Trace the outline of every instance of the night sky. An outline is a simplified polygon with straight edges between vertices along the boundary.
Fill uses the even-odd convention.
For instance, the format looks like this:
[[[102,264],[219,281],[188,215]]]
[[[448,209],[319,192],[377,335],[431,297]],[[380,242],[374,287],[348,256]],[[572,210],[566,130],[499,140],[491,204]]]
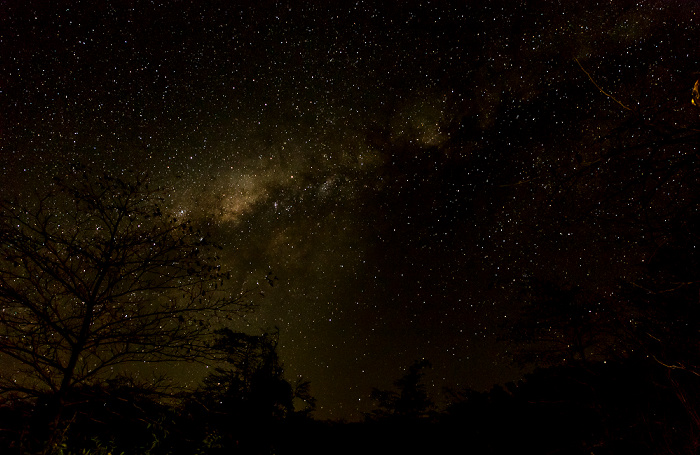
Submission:
[[[77,163],[112,172],[133,168],[149,172],[157,183],[171,187],[168,209],[201,222],[224,247],[224,261],[260,306],[234,328],[257,332],[277,326],[281,329],[280,351],[288,380],[303,374],[318,401],[317,418],[356,419],[373,407],[368,397],[372,387],[388,388],[418,358],[433,362],[425,377],[436,400],[444,387],[484,389],[519,377],[504,329],[517,314],[522,281],[532,276],[610,294],[618,280],[632,278],[650,249],[634,226],[633,191],[640,157],[598,165],[615,140],[635,144],[634,121],[648,118],[677,128],[697,121],[700,111],[690,103],[692,86],[698,76],[700,6],[694,1],[470,1],[344,2],[114,1],[56,2],[8,0],[0,3],[0,186],[5,194],[30,194]],[[620,187],[615,203],[600,204],[604,190]],[[666,194],[672,202],[684,186],[678,181]],[[194,374],[181,369],[176,374],[194,381]]]

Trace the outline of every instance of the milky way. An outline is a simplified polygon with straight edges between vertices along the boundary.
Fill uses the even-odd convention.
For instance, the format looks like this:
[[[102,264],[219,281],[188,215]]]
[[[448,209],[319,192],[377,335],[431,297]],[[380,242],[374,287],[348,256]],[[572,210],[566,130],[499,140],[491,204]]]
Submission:
[[[673,123],[687,117],[697,55],[694,5],[667,5],[665,1],[598,3],[594,2],[467,2],[408,2],[385,8],[362,2],[325,6],[312,3],[259,2],[252,6],[226,2],[176,2],[169,5],[66,2],[49,8],[39,2],[14,2],[1,7],[2,69],[2,169],[5,188],[29,192],[76,161],[113,171],[135,166],[171,188],[171,211],[202,222],[225,248],[224,257],[243,288],[251,290],[260,308],[239,324],[248,331],[281,328],[281,353],[289,379],[301,375],[311,381],[320,418],[357,418],[370,408],[370,387],[388,387],[415,359],[428,358],[434,365],[428,376],[435,397],[443,386],[484,388],[517,377],[500,330],[514,311],[519,280],[531,273],[600,287],[631,271],[641,255],[638,242],[597,225],[562,222],[585,203],[548,206],[552,185],[599,158],[606,134],[662,97],[674,105]],[[577,194],[589,198],[583,185]]]

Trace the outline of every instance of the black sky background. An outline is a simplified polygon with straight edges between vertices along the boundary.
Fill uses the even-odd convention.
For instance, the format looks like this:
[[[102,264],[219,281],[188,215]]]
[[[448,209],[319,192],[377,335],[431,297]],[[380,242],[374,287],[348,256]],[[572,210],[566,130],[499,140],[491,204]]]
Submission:
[[[0,3],[0,183],[5,194],[30,194],[78,162],[114,172],[130,167],[149,172],[159,183],[172,186],[169,209],[205,223],[225,248],[225,259],[245,289],[253,289],[261,307],[238,326],[254,332],[277,326],[281,329],[280,351],[288,378],[308,378],[319,405],[316,417],[356,419],[373,407],[368,398],[372,386],[387,388],[414,360],[426,358],[434,364],[426,377],[436,398],[444,386],[484,388],[519,377],[503,329],[516,315],[523,281],[534,276],[611,295],[618,280],[633,277],[654,243],[634,229],[634,182],[643,181],[641,158],[600,162],[623,126],[628,143],[645,140],[634,119],[677,127],[697,121],[698,111],[689,101],[698,66],[697,3],[690,1],[583,1],[405,2],[188,2],[107,1],[75,2],[7,1]],[[604,191],[620,186],[622,195],[599,205]],[[195,382],[198,372],[180,369],[173,374]],[[686,190],[679,181],[668,190],[671,199]],[[271,288],[266,281],[268,270],[277,278]]]

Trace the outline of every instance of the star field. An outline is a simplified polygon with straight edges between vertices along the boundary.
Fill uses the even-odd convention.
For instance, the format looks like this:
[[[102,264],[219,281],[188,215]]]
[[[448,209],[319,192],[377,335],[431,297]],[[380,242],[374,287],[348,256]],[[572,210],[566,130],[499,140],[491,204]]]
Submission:
[[[634,273],[646,253],[647,239],[634,229],[638,188],[627,186],[649,160],[644,149],[624,160],[608,153],[617,143],[644,144],[651,134],[632,120],[639,117],[681,127],[698,119],[688,98],[697,71],[696,6],[693,2],[428,2],[404,2],[380,6],[372,2],[175,2],[7,2],[0,9],[1,82],[0,177],[4,191],[30,192],[74,162],[114,171],[130,167],[148,171],[158,183],[171,186],[170,210],[207,226],[224,248],[224,258],[243,288],[251,290],[260,307],[239,324],[252,331],[280,327],[280,352],[287,376],[310,379],[320,418],[357,418],[370,409],[370,387],[388,387],[415,359],[428,358],[433,366],[427,376],[437,397],[444,386],[484,388],[519,377],[503,338],[503,326],[517,314],[519,286],[526,277],[540,276],[601,290]],[[680,180],[665,187],[668,200],[679,201],[690,186]],[[620,192],[603,204],[600,194],[618,185]],[[658,170],[673,159],[660,151]]]

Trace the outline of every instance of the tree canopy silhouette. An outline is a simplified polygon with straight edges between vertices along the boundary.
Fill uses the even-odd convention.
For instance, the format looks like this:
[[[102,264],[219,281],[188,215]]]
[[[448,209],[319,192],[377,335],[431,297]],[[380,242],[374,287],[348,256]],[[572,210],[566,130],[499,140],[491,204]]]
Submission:
[[[377,420],[394,419],[423,419],[429,417],[434,408],[434,404],[428,395],[425,385],[422,381],[424,374],[424,369],[432,366],[428,360],[415,361],[403,376],[394,382],[397,391],[373,389],[370,396],[380,407],[366,417]]]
[[[226,282],[230,276],[220,266],[216,247],[190,222],[177,218],[165,210],[165,190],[151,188],[147,176],[136,174],[94,176],[83,170],[53,182],[43,194],[21,200],[0,201],[0,392],[33,396],[50,395],[59,402],[71,389],[123,370],[129,363],[197,360],[208,354],[212,324],[219,318],[244,311],[249,307],[238,291],[232,292]]]
[[[525,280],[520,296],[523,306],[514,322],[509,322],[506,337],[513,355],[515,363],[522,365],[532,364],[540,366],[548,366],[573,363],[582,364],[625,356],[628,346],[622,341],[621,324],[616,313],[608,307],[612,304],[599,294],[574,286],[566,287],[554,282],[534,279]]]
[[[259,335],[250,335],[233,331],[227,328],[218,330],[214,348],[222,354],[225,363],[204,379],[202,401],[209,402],[208,409],[215,409],[222,414],[239,415],[244,419],[257,421],[286,418],[295,414],[305,415],[313,411],[316,402],[310,394],[310,382],[300,381],[293,385],[284,378],[284,371],[277,352],[279,329]],[[301,406],[301,410],[295,411],[295,401]]]

